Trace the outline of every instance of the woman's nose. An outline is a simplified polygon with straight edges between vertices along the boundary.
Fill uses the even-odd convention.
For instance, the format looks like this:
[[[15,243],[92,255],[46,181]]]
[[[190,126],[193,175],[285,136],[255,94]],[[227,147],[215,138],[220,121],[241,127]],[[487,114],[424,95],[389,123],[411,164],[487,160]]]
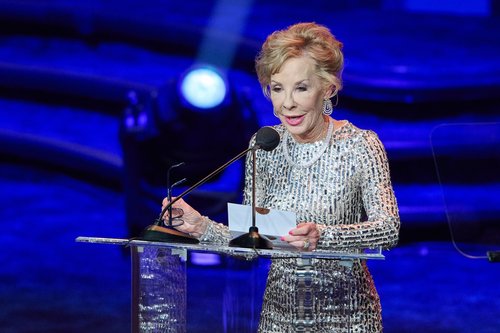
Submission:
[[[292,94],[286,94],[284,99],[283,101],[282,108],[288,110],[290,110],[294,108],[295,106],[295,102]]]

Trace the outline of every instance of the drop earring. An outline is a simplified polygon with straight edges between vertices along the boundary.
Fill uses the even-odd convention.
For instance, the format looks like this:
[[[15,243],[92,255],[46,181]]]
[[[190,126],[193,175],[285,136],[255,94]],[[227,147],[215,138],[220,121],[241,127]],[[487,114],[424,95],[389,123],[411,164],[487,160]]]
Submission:
[[[332,97],[328,98],[323,101],[323,114],[328,116],[332,114],[333,110],[333,108],[337,106],[338,102],[338,91],[339,90],[335,89],[334,94],[333,93]],[[333,104],[331,100],[334,96],[335,98],[335,103]]]
[[[328,116],[332,114],[333,110],[333,106],[331,100],[329,99],[325,99],[323,102],[323,110],[322,112],[323,114]]]

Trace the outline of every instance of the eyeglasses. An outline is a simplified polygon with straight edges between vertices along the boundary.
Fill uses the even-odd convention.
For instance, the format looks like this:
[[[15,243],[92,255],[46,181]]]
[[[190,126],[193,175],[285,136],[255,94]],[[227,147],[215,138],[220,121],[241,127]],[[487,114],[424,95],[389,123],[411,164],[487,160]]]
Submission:
[[[181,226],[184,222],[182,218],[184,214],[183,210],[181,208],[169,207],[166,213],[167,215],[167,219],[164,219],[166,225],[170,227],[174,227]],[[172,166],[168,169],[167,174],[167,189],[168,193],[167,196],[169,202],[172,202],[172,188],[186,181],[186,178],[176,182],[170,186],[170,171],[174,168],[178,167],[184,164],[184,162],[180,163]]]
[[[180,208],[171,208],[167,210],[168,219],[165,219],[165,223],[169,226],[176,227],[181,226],[184,222],[182,218],[184,214],[184,211]]]

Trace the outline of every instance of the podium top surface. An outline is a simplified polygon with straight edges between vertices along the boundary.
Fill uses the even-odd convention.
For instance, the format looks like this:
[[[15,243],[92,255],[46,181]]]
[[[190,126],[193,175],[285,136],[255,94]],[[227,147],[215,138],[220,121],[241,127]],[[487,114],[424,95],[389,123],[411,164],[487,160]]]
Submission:
[[[207,243],[191,244],[146,241],[142,240],[113,238],[91,237],[80,236],[76,238],[76,242],[128,246],[149,246],[162,247],[172,249],[200,252],[208,252],[234,256],[242,256],[251,259],[259,257],[278,258],[310,258],[327,259],[350,260],[362,259],[365,260],[371,259],[382,260],[386,257],[381,253],[381,249],[371,250],[360,250],[356,252],[333,252],[321,250],[309,251],[302,251],[292,247],[276,247],[272,249],[260,249],[233,247]]]

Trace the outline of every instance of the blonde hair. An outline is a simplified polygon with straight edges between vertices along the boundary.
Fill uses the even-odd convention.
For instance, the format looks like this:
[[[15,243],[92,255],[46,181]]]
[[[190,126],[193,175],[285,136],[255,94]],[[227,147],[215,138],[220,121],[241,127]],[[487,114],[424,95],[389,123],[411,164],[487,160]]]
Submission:
[[[320,79],[322,79],[326,86],[334,85],[335,89],[333,95],[342,88],[342,81],[341,77],[344,65],[344,62],[342,50],[343,44],[337,40],[327,27],[312,22],[310,23],[299,23],[288,27],[287,29],[276,31],[269,35],[263,45],[260,52],[257,57],[255,66],[259,82],[264,93],[268,98],[270,95],[269,87],[272,75],[279,72],[284,62],[289,59],[299,57],[306,55],[313,59],[316,64],[316,73]]]

